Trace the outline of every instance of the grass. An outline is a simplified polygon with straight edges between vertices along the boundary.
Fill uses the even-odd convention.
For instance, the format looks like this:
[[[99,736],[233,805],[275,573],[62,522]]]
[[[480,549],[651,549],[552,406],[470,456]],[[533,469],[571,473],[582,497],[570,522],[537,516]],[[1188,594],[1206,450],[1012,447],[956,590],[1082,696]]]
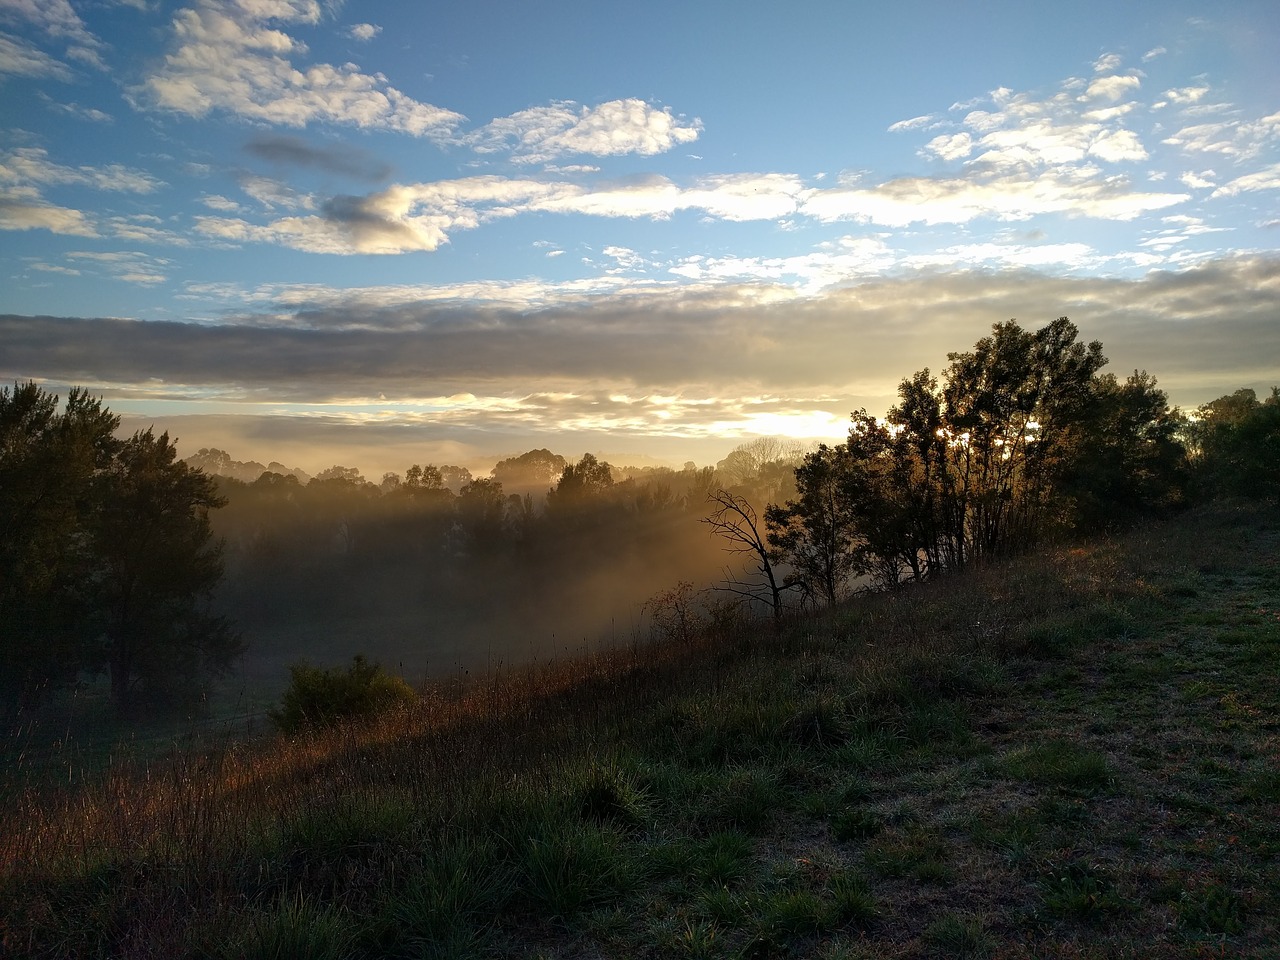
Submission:
[[[1040,557],[859,601],[784,629],[685,638],[428,689],[421,703],[389,716],[289,736],[191,735],[70,753],[35,730],[10,739],[0,782],[0,955],[18,957],[822,957],[1271,957],[1280,938],[1280,719],[1280,512],[1261,506],[1221,504],[1119,539],[1046,551]]]

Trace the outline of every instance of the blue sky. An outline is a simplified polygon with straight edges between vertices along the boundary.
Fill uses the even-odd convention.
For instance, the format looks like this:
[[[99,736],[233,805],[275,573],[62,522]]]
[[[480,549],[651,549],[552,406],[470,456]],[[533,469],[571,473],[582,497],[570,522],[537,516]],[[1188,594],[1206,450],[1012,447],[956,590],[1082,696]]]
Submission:
[[[178,434],[183,451],[219,445],[241,459],[277,459],[312,470],[343,461],[372,475],[424,461],[482,464],[532,447],[708,463],[757,434],[840,440],[851,409],[885,410],[900,378],[970,345],[995,322],[1014,317],[1032,327],[1064,314],[1105,347],[1117,375],[1148,368],[1176,401],[1189,407],[1239,387],[1280,383],[1280,14],[1273,3],[654,3],[628,8],[596,3],[425,4],[242,0],[156,3],[145,0],[0,0],[0,377],[89,386],[134,425],[154,422]]]

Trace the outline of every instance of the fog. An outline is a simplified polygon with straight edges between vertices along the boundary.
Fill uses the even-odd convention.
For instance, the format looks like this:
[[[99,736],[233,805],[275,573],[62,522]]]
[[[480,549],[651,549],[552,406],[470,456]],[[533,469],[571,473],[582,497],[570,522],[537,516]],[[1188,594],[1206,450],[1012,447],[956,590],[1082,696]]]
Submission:
[[[737,449],[713,468],[614,467],[588,454],[576,463],[545,448],[503,460],[482,476],[449,464],[412,465],[371,483],[354,468],[333,467],[312,478],[283,464],[236,461],[224,451],[202,449],[187,461],[216,475],[227,504],[212,515],[215,533],[224,543],[225,575],[215,603],[235,620],[249,648],[229,686],[254,699],[274,699],[287,682],[289,666],[301,659],[324,666],[343,665],[360,653],[414,682],[469,676],[650,638],[647,602],[686,581],[710,604],[731,602],[716,590],[737,560],[705,522],[708,491],[727,486],[762,506],[787,497],[798,446],[758,440]]]

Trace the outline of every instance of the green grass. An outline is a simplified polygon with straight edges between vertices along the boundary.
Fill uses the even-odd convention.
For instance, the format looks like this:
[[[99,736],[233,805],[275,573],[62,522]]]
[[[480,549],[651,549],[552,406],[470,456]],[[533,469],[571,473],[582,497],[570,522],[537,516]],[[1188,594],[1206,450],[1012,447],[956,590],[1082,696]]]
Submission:
[[[1224,503],[1121,538],[1060,549],[794,621],[776,638],[768,630],[656,644],[425,691],[423,700],[391,715],[282,738],[171,737],[163,750],[150,734],[130,747],[63,747],[54,733],[29,729],[10,741],[0,777],[0,955],[19,957],[639,957],[1146,957],[1269,957],[1280,938],[1280,783],[1275,770],[1280,704],[1280,513],[1264,507]]]

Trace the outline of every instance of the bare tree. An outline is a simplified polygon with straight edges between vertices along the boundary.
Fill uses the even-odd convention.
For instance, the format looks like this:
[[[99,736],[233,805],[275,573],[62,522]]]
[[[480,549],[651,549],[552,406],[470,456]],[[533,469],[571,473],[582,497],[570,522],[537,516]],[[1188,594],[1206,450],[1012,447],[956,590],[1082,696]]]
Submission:
[[[711,513],[702,520],[713,532],[727,541],[726,552],[749,556],[764,583],[749,583],[730,571],[723,589],[742,597],[766,602],[772,610],[775,627],[780,628],[783,613],[782,596],[783,587],[777,577],[770,548],[760,526],[759,517],[749,501],[720,488],[708,494],[708,502],[713,508]]]

